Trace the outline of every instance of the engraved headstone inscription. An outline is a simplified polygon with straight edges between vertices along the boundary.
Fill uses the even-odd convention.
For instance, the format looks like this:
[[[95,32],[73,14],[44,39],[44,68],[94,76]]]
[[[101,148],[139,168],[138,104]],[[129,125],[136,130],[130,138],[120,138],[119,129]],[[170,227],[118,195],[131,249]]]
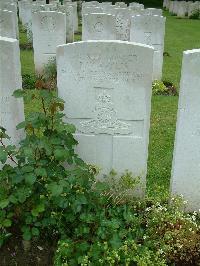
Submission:
[[[33,19],[32,30],[33,28],[33,38],[34,58],[35,68],[37,73],[42,73],[45,64],[47,64],[50,60],[56,56],[56,46],[66,43],[66,16],[64,13],[51,11],[40,11],[42,12],[33,13],[32,17]]]
[[[59,46],[57,49],[58,93],[66,102],[65,107],[66,121],[74,124],[77,130],[75,136],[79,143],[77,151],[80,156],[87,162],[91,164],[97,165],[101,168],[101,172],[100,176],[107,174],[114,168],[119,174],[127,170],[132,172],[134,176],[140,176],[142,185],[138,192],[140,196],[144,195],[147,164],[149,131],[151,102],[151,88],[153,64],[153,48],[148,46],[119,41],[88,41]]]
[[[115,16],[114,16],[107,14],[97,14],[93,13],[91,14],[87,14],[83,16],[83,25],[82,36],[82,40],[86,41],[87,40],[114,40],[117,38],[116,37]]]
[[[136,15],[131,18],[131,20],[130,41],[146,44],[151,46],[155,49],[154,54],[154,59],[153,80],[157,79],[159,81],[162,77],[163,56],[164,48],[165,25],[166,18],[161,16],[153,15]]]

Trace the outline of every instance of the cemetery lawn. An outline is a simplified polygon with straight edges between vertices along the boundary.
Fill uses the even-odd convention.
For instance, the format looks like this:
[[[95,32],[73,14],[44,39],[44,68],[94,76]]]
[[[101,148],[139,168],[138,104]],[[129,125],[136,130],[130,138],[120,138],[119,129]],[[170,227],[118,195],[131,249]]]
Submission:
[[[169,188],[169,182],[171,173],[171,169],[176,119],[178,97],[174,96],[152,96],[152,107],[151,124],[150,137],[149,152],[147,186],[149,196],[156,196],[159,198],[164,197],[167,195]],[[170,16],[168,12],[164,12],[164,14],[167,18],[166,25],[165,46],[165,50],[163,74],[163,80],[172,82],[178,90],[179,85],[181,69],[182,55],[183,51],[200,47],[199,29],[200,25],[199,20],[179,19],[173,16]],[[34,74],[33,51],[28,48],[21,50],[22,74]],[[20,44],[26,46],[27,42],[26,35],[20,26]],[[79,32],[75,36],[75,41],[81,40],[81,28],[79,25]],[[31,111],[33,107],[33,103],[31,106],[25,104],[25,112]]]

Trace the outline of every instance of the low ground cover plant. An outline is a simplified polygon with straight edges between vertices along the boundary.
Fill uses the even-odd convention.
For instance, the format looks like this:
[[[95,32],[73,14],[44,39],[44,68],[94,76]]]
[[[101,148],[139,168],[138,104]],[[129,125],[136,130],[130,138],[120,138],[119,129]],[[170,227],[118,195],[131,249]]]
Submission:
[[[26,119],[17,126],[19,130],[24,129],[27,134],[18,147],[5,144],[8,137],[5,129],[1,127],[0,134],[0,160],[3,166],[0,172],[0,246],[4,245],[8,239],[18,233],[24,241],[31,243],[36,239],[41,239],[45,236],[51,237],[56,249],[52,265],[60,266],[71,265],[159,265],[200,265],[200,225],[198,213],[188,214],[184,213],[183,202],[179,198],[171,200],[170,206],[167,201],[159,202],[149,199],[142,200],[129,195],[129,190],[134,191],[139,181],[127,172],[120,176],[113,172],[101,181],[97,181],[96,176],[99,170],[94,166],[88,165],[78,157],[75,151],[77,143],[73,135],[76,128],[72,125],[64,122],[64,102],[50,90],[44,89],[42,85],[32,90],[18,90],[14,93],[15,97],[23,97],[26,102],[36,100],[41,104],[37,111],[27,114]]]
[[[152,91],[153,95],[158,95],[173,96],[177,96],[178,94],[177,90],[173,84],[171,82],[165,81],[154,80],[154,81],[152,85]]]

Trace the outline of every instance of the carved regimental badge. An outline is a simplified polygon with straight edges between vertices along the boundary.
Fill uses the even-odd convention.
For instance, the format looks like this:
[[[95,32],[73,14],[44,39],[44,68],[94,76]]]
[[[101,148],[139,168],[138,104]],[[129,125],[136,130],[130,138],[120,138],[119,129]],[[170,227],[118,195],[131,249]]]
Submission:
[[[79,131],[83,133],[108,134],[111,135],[121,134],[122,135],[132,134],[132,129],[130,124],[118,120],[116,111],[114,107],[114,103],[112,101],[112,97],[108,93],[106,89],[103,89],[98,95],[97,93],[95,108],[94,112],[95,114],[95,118],[85,122],[80,122]]]

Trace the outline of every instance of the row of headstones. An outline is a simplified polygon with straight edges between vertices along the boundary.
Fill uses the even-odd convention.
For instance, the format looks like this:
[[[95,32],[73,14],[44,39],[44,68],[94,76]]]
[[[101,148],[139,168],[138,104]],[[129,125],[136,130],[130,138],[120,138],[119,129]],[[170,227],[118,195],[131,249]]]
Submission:
[[[78,32],[78,19],[77,6],[77,2],[65,1],[64,1],[63,5],[58,1],[54,0],[49,3],[51,4],[45,4],[45,0],[38,0],[33,2],[32,0],[23,0],[18,2],[19,10],[19,17],[21,21],[23,26],[26,28],[27,32],[27,36],[29,41],[32,42],[32,25],[34,13],[36,13],[42,11],[52,11],[64,13],[66,18],[65,17],[66,33],[66,41],[69,42],[73,42],[74,38],[74,32]]]
[[[144,197],[145,192],[148,150],[151,104],[151,89],[153,65],[153,51],[152,47],[140,44],[116,41],[89,41],[58,46],[57,53],[58,94],[66,101],[65,110],[66,122],[73,123],[77,129],[75,137],[79,142],[77,153],[87,162],[101,167],[101,176],[109,173],[113,168],[120,174],[127,169],[133,173],[133,175],[141,178],[141,183],[138,187],[137,194]],[[182,194],[188,202],[188,211],[199,210],[200,202],[200,111],[199,107],[200,97],[200,50],[184,51],[176,134],[171,183],[171,195]],[[13,90],[22,88],[20,61],[19,42],[15,39],[0,37],[0,125],[7,129],[13,143],[18,143],[24,133],[16,131],[15,125],[24,119],[24,109],[22,101],[11,97]]]
[[[153,79],[162,79],[162,73],[165,27],[165,18],[157,15],[151,15],[158,13],[162,14],[162,10],[156,9],[149,9],[152,14],[135,15],[140,14],[140,10],[144,10],[144,6],[133,2],[131,6],[136,10],[134,12],[135,16],[131,17],[132,13],[131,14],[127,8],[119,8],[112,7],[115,15],[102,13],[94,14],[93,13],[84,15],[83,24],[83,40],[129,40],[133,42],[137,42],[153,46],[155,50],[154,53],[154,64]],[[56,53],[56,46],[73,41],[74,31],[74,9],[69,2],[62,5],[54,1],[49,5],[42,4],[41,6],[42,0],[38,0],[34,2],[27,0],[23,0],[19,2],[19,16],[23,24],[27,28],[27,32],[33,37],[34,57],[35,68],[37,73],[42,73],[44,67]],[[4,7],[10,11],[4,10],[1,11],[4,16],[4,22],[0,24],[2,29],[1,36],[7,37],[16,38],[15,29],[17,24],[17,8],[15,3],[4,5]],[[92,3],[87,3],[87,6],[90,6],[92,13],[96,7],[92,1],[94,6],[91,8]],[[9,8],[14,5],[15,10],[11,12]],[[109,3],[104,3],[105,6],[110,6]],[[8,16],[8,14],[12,14],[14,16]],[[49,10],[47,11],[39,11],[41,10]],[[15,16],[16,20],[12,20]],[[61,11],[63,12],[57,12],[56,10]]]
[[[136,25],[130,29],[125,26],[130,27],[130,21],[131,17],[126,8],[113,8],[113,10],[118,10],[115,16],[107,14],[91,14],[85,15],[86,19],[83,19],[83,40],[93,40],[97,39],[106,40],[129,40],[153,46],[155,50],[154,63],[154,72],[153,79],[161,79],[162,75],[163,54],[164,48],[165,18],[160,16],[153,16],[149,17],[149,15],[139,16],[135,16],[132,20],[132,25]],[[63,26],[64,24],[64,17],[60,14],[53,13],[49,12],[50,13],[38,13],[33,15],[34,23],[33,31],[34,33],[34,43],[33,41],[35,65],[37,72],[41,72],[44,66],[53,55],[55,55],[56,46],[65,43],[65,38]],[[162,10],[150,9],[151,14],[162,13]],[[137,10],[144,10],[142,6],[134,2]],[[125,38],[123,37],[128,33],[131,37]],[[116,16],[118,19],[118,24],[116,27]],[[117,33],[117,27],[119,29],[119,33],[117,37]],[[135,15],[140,13],[135,10]],[[107,2],[105,6],[109,6]],[[90,3],[86,5],[91,5]]]
[[[62,6],[59,1],[51,1],[51,3],[47,5],[41,0],[39,0],[32,2],[32,0],[22,0],[18,2],[19,12],[19,17],[22,22],[23,26],[26,28],[29,39],[31,42],[33,39],[34,57],[35,68],[37,73],[41,73],[44,67],[44,65],[48,63],[50,59],[56,55],[56,47],[67,42],[73,42],[74,38],[74,33],[78,28],[77,2],[66,2]],[[0,36],[11,38],[18,38],[19,33],[18,26],[17,6],[17,2],[10,0],[7,2],[0,1]]]
[[[99,14],[110,14],[110,20],[111,24],[113,24],[113,30],[110,34],[113,38],[124,41],[130,41],[131,36],[130,38],[131,19],[133,16],[142,15],[155,15],[162,16],[162,10],[160,9],[150,8],[144,9],[144,6],[142,4],[134,3],[130,3],[129,8],[124,2],[117,2],[114,6],[109,2],[99,3],[95,1],[91,2],[86,2],[82,3],[83,28],[83,36],[83,40],[87,40],[87,33],[84,32],[85,27],[87,32],[87,25],[85,24],[92,24],[93,30],[97,32],[96,34],[101,31],[101,26],[102,28],[101,22],[97,23],[96,30],[93,26],[93,19],[88,18],[88,16],[94,13]],[[91,19],[91,23],[90,22]]]
[[[171,13],[178,16],[178,17],[183,18],[188,16],[189,17],[190,17],[195,13],[199,11],[200,11],[200,1],[194,1],[196,2],[190,1],[178,1],[164,0],[163,3],[163,7]]]
[[[101,3],[95,1],[82,3],[82,13],[83,17],[82,22],[82,41],[93,40],[118,40],[136,42],[153,46],[154,50],[154,64],[153,79],[161,80],[162,76],[163,57],[164,47],[165,25],[166,18],[162,16],[162,10],[153,8],[144,9],[143,5],[136,3],[130,3],[128,8],[124,2],[120,2],[113,5],[109,2]],[[118,5],[122,6],[124,7],[119,7]]]

